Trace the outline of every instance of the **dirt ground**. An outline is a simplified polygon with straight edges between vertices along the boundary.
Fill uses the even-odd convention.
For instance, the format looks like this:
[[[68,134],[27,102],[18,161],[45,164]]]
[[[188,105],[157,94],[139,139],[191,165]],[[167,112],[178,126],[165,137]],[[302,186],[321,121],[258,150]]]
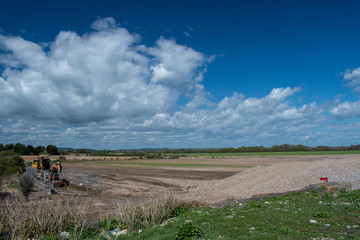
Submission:
[[[113,212],[118,203],[133,202],[143,202],[150,197],[163,192],[171,192],[180,198],[189,199],[189,193],[199,186],[205,186],[217,180],[220,181],[253,167],[260,166],[267,166],[282,162],[309,162],[322,160],[353,159],[352,155],[283,156],[250,156],[228,157],[183,157],[179,159],[173,159],[129,160],[129,158],[114,157],[112,158],[100,157],[74,156],[65,156],[69,160],[75,160],[63,163],[63,168],[85,171],[93,171],[102,172],[103,176],[103,186],[101,194],[85,196],[79,196],[77,200],[89,206],[88,215],[89,219],[95,219],[102,215]],[[26,161],[31,161],[31,158],[26,158]],[[206,196],[204,196],[204,202],[206,202]],[[219,202],[222,200],[219,195]],[[57,159],[52,156],[52,160]],[[88,161],[81,161],[85,159]]]

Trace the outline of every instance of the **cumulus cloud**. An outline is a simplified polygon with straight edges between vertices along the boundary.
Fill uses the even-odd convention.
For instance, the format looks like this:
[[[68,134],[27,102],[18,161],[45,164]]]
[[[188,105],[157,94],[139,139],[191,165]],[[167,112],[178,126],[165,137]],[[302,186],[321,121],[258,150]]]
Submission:
[[[330,112],[332,114],[336,117],[340,119],[358,117],[360,117],[360,101],[352,102],[347,101],[343,103],[341,103],[331,109]]]
[[[151,81],[155,83],[161,83],[169,87],[185,91],[189,91],[193,90],[196,84],[202,81],[202,75],[198,73],[199,67],[197,66],[202,66],[205,62],[205,55],[185,46],[179,45],[174,40],[167,40],[161,37],[157,42],[157,46],[149,49],[148,52],[155,57],[153,60],[154,64],[151,68],[152,72],[152,76]]]
[[[187,46],[181,45],[171,39],[159,38],[153,46],[147,46],[141,43],[141,37],[119,26],[112,17],[96,20],[91,26],[95,31],[82,35],[69,31],[61,31],[53,41],[44,46],[18,37],[0,35],[0,63],[3,67],[0,78],[0,142],[35,142],[45,145],[51,143],[62,146],[105,148],[166,147],[216,147],[246,145],[268,145],[283,143],[300,143],[313,137],[313,131],[323,119],[323,109],[315,103],[296,106],[289,100],[302,88],[274,88],[266,96],[258,98],[248,97],[236,92],[231,96],[225,97],[218,103],[211,102],[203,83],[207,65],[214,57],[209,57]],[[187,100],[179,107],[178,102],[180,98]],[[356,72],[352,71],[350,79],[356,79]]]
[[[352,88],[358,93],[360,93],[360,67],[352,70],[348,70],[344,75],[344,79],[347,83],[348,86]]]
[[[350,102],[351,101],[342,102],[338,99],[335,99],[336,106],[332,107],[329,111],[330,113],[338,119],[345,119],[349,118],[360,117],[360,101]],[[360,67],[352,70],[347,70],[345,74],[344,75],[344,79],[347,83],[347,86],[353,89],[356,93],[360,93]]]
[[[201,80],[206,57],[202,54],[188,47],[180,45],[174,41],[160,38],[154,47],[147,47],[140,44],[140,36],[129,33],[126,29],[116,26],[115,20],[110,17],[93,22],[92,26],[96,31],[80,36],[74,32],[66,31],[60,32],[54,41],[49,44],[49,51],[36,43],[17,37],[6,36],[0,35],[1,46],[4,51],[0,58],[1,63],[5,66],[0,83],[0,99],[4,107],[0,109],[0,116],[17,116],[22,115],[36,118],[41,115],[51,119],[60,119],[64,122],[74,123],[98,122],[108,119],[120,117],[126,119],[131,118],[135,121],[150,117],[160,112],[171,112],[174,108],[179,95],[185,93],[197,93],[194,90]]]
[[[322,110],[314,103],[297,108],[291,105],[287,98],[294,95],[301,88],[275,88],[266,96],[262,98],[246,98],[243,94],[234,93],[232,97],[226,97],[218,103],[216,108],[212,110],[180,111],[172,115],[168,114],[157,114],[150,120],[144,121],[144,127],[154,129],[165,128],[169,131],[172,129],[184,130],[189,129],[193,132],[202,132],[213,138],[218,138],[223,140],[230,139],[241,139],[247,143],[252,138],[258,142],[263,141],[265,136],[281,136],[285,139],[293,135],[299,134],[299,139],[304,138],[303,134],[311,130],[321,119]]]

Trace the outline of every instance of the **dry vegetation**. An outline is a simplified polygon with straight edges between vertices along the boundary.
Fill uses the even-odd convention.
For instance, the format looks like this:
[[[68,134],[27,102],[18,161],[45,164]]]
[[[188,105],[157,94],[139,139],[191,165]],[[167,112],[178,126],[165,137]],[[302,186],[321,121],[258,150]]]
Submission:
[[[131,231],[142,228],[147,228],[163,222],[163,220],[169,218],[173,214],[175,210],[181,208],[181,209],[186,208],[189,204],[185,202],[175,198],[170,194],[161,194],[154,197],[151,197],[148,202],[141,204],[134,204],[130,203],[124,204],[118,204],[116,211],[115,218]]]
[[[38,239],[50,235],[58,235],[60,232],[68,230],[71,228],[74,236],[80,235],[84,228],[86,223],[85,218],[85,209],[84,205],[76,204],[76,199],[67,199],[65,200],[58,199],[54,200],[45,200],[28,202],[24,203],[13,200],[8,200],[1,202],[0,213],[0,231],[6,238],[17,239],[24,239],[33,238]]]

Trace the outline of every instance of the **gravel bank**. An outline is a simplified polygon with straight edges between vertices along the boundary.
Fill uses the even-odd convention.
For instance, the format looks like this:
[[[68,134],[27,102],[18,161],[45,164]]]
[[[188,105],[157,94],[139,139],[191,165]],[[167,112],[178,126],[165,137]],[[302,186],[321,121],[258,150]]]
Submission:
[[[214,181],[209,184],[203,185],[188,191],[187,199],[195,200],[211,204],[228,200],[249,198],[255,195],[262,194],[281,193],[291,191],[299,190],[310,185],[321,183],[320,178],[327,177],[330,182],[351,182],[360,180],[360,155],[353,155],[349,156],[338,156],[325,158],[324,160],[311,162],[284,162],[265,167],[261,166],[256,167],[222,180]]]

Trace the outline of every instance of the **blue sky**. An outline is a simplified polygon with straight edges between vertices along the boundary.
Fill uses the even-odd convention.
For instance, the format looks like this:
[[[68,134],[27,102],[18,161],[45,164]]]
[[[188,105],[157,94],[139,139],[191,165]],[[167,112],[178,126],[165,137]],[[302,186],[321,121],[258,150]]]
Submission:
[[[112,1],[61,1],[50,3],[46,1],[6,1],[1,2],[0,28],[0,143],[18,142],[35,145],[55,144],[60,147],[107,149],[155,147],[181,148],[186,147],[227,147],[282,144],[327,145],[333,146],[359,144],[360,114],[360,30],[360,1]]]

